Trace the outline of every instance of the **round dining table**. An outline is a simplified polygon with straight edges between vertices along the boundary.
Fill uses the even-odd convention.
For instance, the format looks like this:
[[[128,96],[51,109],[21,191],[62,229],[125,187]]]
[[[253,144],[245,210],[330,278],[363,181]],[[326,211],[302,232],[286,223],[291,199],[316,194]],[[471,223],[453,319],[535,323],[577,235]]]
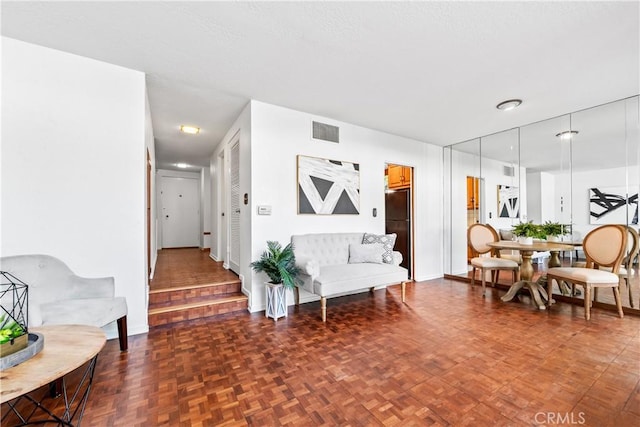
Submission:
[[[544,300],[550,297],[547,294],[545,287],[537,282],[532,281],[534,271],[531,258],[535,251],[543,252],[550,251],[549,267],[560,267],[561,263],[559,257],[560,252],[573,250],[575,245],[568,242],[558,242],[536,241],[530,244],[521,243],[516,241],[510,241],[506,240],[488,243],[488,246],[496,249],[517,250],[521,254],[522,260],[520,268],[520,276],[521,280],[513,284],[505,295],[501,299],[505,302],[512,300],[520,289],[525,288],[529,289],[532,298],[536,306],[541,310],[547,309]]]

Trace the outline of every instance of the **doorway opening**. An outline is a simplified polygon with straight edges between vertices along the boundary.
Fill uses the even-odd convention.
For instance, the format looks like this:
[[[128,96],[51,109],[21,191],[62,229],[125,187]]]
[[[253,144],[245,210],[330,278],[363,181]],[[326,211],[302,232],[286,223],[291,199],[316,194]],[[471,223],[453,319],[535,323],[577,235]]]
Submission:
[[[396,164],[386,164],[385,171],[385,234],[395,233],[397,236],[394,249],[402,254],[403,260],[401,266],[407,268],[410,280],[414,277],[413,270],[414,237],[413,226],[413,208],[414,180],[413,167]]]
[[[479,177],[467,176],[466,179],[467,195],[466,199],[467,219],[467,229],[472,225],[481,222],[480,214],[481,196],[480,198],[481,190],[480,191],[481,184],[481,180]],[[469,262],[474,255],[469,245],[467,245],[467,257]]]
[[[162,219],[162,248],[199,247],[200,243],[200,198],[199,183],[197,179],[177,176],[162,176],[160,184],[161,191]]]

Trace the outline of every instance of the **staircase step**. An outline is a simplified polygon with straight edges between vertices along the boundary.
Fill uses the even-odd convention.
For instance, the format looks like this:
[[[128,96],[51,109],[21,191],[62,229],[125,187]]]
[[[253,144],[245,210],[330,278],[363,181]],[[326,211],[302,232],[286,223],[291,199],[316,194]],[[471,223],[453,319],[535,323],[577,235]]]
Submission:
[[[200,298],[196,301],[184,304],[166,305],[150,308],[148,313],[149,317],[149,326],[158,326],[182,321],[208,317],[238,311],[246,310],[248,305],[248,297],[242,294],[234,294],[215,298],[205,299]]]
[[[150,308],[167,304],[185,304],[206,298],[228,294],[235,294],[240,293],[241,288],[241,284],[240,280],[233,280],[229,281],[205,284],[187,285],[178,287],[150,290],[149,295],[149,304]]]

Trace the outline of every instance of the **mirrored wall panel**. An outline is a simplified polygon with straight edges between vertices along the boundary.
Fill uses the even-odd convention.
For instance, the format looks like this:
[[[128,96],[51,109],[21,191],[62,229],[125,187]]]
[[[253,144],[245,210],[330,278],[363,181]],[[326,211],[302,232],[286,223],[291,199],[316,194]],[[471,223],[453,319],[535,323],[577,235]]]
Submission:
[[[638,229],[638,190],[640,186],[640,119],[639,96],[633,97],[445,147],[444,158],[446,175],[445,186],[446,233],[445,238],[445,274],[470,277],[469,259],[472,255],[468,247],[466,230],[473,223],[486,223],[498,230],[502,239],[514,239],[512,228],[519,223],[554,224],[549,229],[560,227],[556,237],[543,235],[542,231],[534,238],[541,240],[559,240],[571,245],[572,249],[561,252],[559,258],[562,266],[578,265],[586,260],[580,244],[587,233],[602,224],[621,224],[630,228],[627,263],[630,280],[621,280],[622,305],[631,308],[640,308],[640,291],[637,259],[634,255],[634,236]],[[533,256],[534,280],[544,277],[551,254],[542,252]],[[604,289],[596,296],[598,303],[613,304],[613,294],[610,289]],[[554,293],[569,298],[582,298],[581,293],[555,288]],[[509,281],[506,274],[501,282],[508,285]]]

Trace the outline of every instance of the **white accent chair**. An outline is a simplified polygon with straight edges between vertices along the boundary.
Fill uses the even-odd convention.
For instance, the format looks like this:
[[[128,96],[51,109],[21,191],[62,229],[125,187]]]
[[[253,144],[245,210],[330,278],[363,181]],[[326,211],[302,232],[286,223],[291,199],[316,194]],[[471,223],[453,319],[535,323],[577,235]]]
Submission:
[[[0,258],[0,270],[8,272],[16,278],[28,285],[28,327],[57,324],[81,324],[102,327],[117,320],[120,350],[125,352],[128,348],[127,333],[127,305],[125,297],[115,297],[114,277],[96,278],[85,278],[75,275],[66,264],[53,256],[45,255],[19,255]]]
[[[519,279],[519,263],[511,259],[503,259],[499,250],[489,247],[488,243],[499,241],[499,236],[496,230],[488,224],[473,224],[468,228],[467,235],[467,241],[475,257],[470,260],[472,267],[471,285],[474,286],[475,282],[476,269],[480,268],[482,277],[482,294],[485,295],[486,287],[485,271],[490,271],[492,275],[492,282],[494,287],[497,282],[500,270],[512,271],[513,283]]]
[[[628,233],[626,227],[612,224],[598,227],[587,234],[583,242],[583,248],[586,258],[585,267],[562,267],[550,268],[547,273],[548,307],[552,304],[552,289],[554,279],[559,285],[562,281],[571,284],[573,289],[575,285],[583,286],[585,290],[584,295],[585,319],[590,321],[591,296],[593,288],[606,287],[612,287],[619,315],[622,319],[623,313],[619,289],[619,272],[622,260],[627,250],[627,239]]]

